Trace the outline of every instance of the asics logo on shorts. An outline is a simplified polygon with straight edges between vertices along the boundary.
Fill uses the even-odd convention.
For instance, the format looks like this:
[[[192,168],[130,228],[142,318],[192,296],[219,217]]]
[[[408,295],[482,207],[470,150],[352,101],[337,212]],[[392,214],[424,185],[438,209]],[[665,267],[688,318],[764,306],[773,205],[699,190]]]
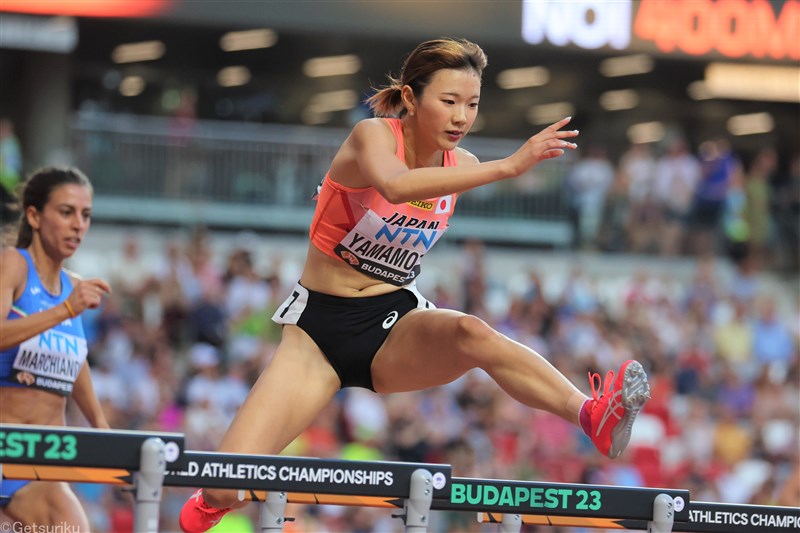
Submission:
[[[397,311],[393,311],[388,314],[387,318],[383,321],[382,325],[383,329],[388,329],[392,327],[399,317],[399,313]]]

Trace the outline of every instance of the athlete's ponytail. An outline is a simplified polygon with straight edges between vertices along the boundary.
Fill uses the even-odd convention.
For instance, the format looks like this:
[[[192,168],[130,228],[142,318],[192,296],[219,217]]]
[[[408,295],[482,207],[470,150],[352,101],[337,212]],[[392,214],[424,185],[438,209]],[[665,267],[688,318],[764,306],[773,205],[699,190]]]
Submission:
[[[380,89],[366,101],[375,115],[381,117],[398,115],[401,116],[406,113],[402,102],[401,91],[403,85],[400,80],[389,76],[390,84]]]

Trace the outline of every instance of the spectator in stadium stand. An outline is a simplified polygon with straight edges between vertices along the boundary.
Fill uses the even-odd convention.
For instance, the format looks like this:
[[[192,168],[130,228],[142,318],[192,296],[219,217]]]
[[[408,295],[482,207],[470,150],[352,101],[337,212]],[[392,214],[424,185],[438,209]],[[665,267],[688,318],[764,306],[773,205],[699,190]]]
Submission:
[[[693,202],[690,217],[690,227],[693,244],[691,251],[696,254],[713,254],[718,251],[720,232],[720,224],[728,189],[734,175],[742,172],[741,163],[734,153],[728,140],[723,138],[714,138],[701,144],[699,151],[701,155],[701,176],[694,190]]]
[[[14,125],[10,119],[4,117],[0,119],[0,225],[12,220],[14,213],[11,206],[14,200],[15,191],[21,179],[23,170],[22,152],[19,140],[15,132]]]
[[[660,222],[660,213],[655,205],[655,171],[656,161],[650,143],[632,143],[619,159],[618,172],[627,188],[628,202],[629,207],[625,221],[626,227],[626,238],[627,244],[631,251],[639,253],[649,251],[656,248],[655,242]]]
[[[788,506],[795,506],[800,505],[800,461],[796,458],[790,468],[790,470],[779,490],[776,503],[777,505]]]
[[[538,353],[498,333],[480,318],[452,310],[437,309],[419,293],[415,284],[421,258],[445,230],[459,194],[475,188],[523,174],[539,162],[560,156],[577,145],[568,140],[578,135],[577,130],[564,130],[571,118],[562,119],[528,139],[520,149],[505,159],[483,163],[458,146],[476,118],[486,57],[478,45],[464,40],[440,39],[421,43],[407,58],[399,77],[367,100],[377,117],[359,121],[341,146],[318,190],[316,211],[311,224],[308,253],[302,277],[272,318],[284,326],[280,345],[223,438],[219,450],[224,453],[273,454],[280,452],[315,419],[341,387],[360,387],[382,393],[419,390],[449,383],[473,368],[482,368],[512,397],[530,407],[548,411],[584,429],[602,454],[616,458],[628,444],[634,419],[651,395],[643,367],[637,361],[624,361],[618,373],[608,372],[604,388],[600,374],[589,375],[594,398],[587,397]],[[243,506],[235,491],[200,489],[186,502],[180,516],[181,529],[190,532],[206,531],[234,507]]]
[[[110,286],[102,279],[82,279],[63,268],[63,263],[77,251],[90,225],[93,191],[88,178],[76,168],[49,168],[36,171],[27,181],[21,194],[21,214],[16,244],[3,249],[0,256],[0,409],[0,423],[64,426],[67,398],[71,396],[90,424],[98,429],[109,427],[93,387],[87,359],[87,346],[81,316],[82,311],[99,307],[103,295],[110,292]],[[1,479],[0,484],[0,509],[19,524],[52,527],[67,524],[79,531],[89,531],[89,522],[76,496],[66,483]],[[70,339],[51,348],[39,339],[46,334]],[[44,372],[34,363],[38,357],[61,361]],[[57,367],[58,377],[53,376],[52,368]]]
[[[778,303],[773,296],[764,296],[758,304],[759,314],[753,325],[753,341],[752,350],[757,361],[762,365],[769,366],[779,374],[784,374],[794,358],[796,358],[798,350],[797,342],[793,337],[789,328],[783,321],[778,312]]]
[[[689,225],[695,192],[702,175],[702,168],[698,159],[689,150],[686,140],[680,136],[670,140],[666,153],[659,158],[654,169],[654,195],[659,206],[663,221],[660,233],[660,253],[665,256],[681,255],[684,251],[686,234]]]
[[[764,268],[768,250],[767,246],[771,236],[772,217],[770,211],[770,184],[777,169],[778,155],[774,147],[766,146],[759,150],[750,166],[745,178],[744,188],[746,199],[745,215],[749,231],[749,257],[755,270],[760,271]]]
[[[573,248],[588,250],[596,249],[596,241],[600,227],[603,207],[605,203],[607,193],[614,180],[615,171],[613,166],[608,158],[606,145],[594,142],[573,166],[566,178],[571,205],[573,221]]]
[[[791,155],[788,166],[788,171],[775,173],[771,182],[772,192],[770,207],[774,222],[775,239],[779,245],[772,251],[775,255],[775,267],[785,272],[796,273],[800,266],[800,151]]]

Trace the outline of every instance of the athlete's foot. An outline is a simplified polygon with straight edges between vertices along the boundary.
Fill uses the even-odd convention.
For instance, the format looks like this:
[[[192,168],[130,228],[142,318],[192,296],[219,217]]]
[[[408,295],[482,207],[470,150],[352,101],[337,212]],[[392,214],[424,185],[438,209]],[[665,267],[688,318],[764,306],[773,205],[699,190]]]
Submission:
[[[186,533],[201,533],[206,531],[216,525],[226,513],[230,512],[233,508],[218,509],[211,506],[205,501],[202,494],[202,490],[197,490],[184,505],[180,513],[179,524],[182,530]]]
[[[599,451],[610,458],[616,458],[624,451],[630,439],[632,427],[636,417],[650,397],[650,389],[645,372],[641,364],[633,360],[624,362],[617,375],[612,371],[607,372],[604,385],[600,375],[589,373],[593,397],[585,402],[580,413],[581,425]]]

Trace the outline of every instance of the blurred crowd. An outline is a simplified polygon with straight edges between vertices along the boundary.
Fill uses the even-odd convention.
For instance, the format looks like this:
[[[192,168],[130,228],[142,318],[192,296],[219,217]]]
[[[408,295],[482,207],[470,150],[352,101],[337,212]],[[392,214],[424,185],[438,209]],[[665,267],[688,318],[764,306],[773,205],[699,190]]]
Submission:
[[[608,277],[577,266],[565,273],[536,268],[536,251],[518,265],[520,277],[502,275],[488,267],[493,251],[480,242],[468,242],[449,251],[444,266],[434,266],[420,278],[421,290],[438,306],[458,309],[481,316],[506,335],[537,350],[589,394],[587,371],[603,373],[631,357],[641,361],[651,377],[652,399],[638,419],[629,449],[618,461],[603,459],[578,429],[548,413],[531,410],[509,398],[482,371],[473,371],[450,385],[418,393],[377,395],[361,388],[342,391],[312,426],[287,448],[286,454],[333,458],[450,463],[456,476],[687,488],[696,500],[800,505],[798,490],[800,406],[800,310],[796,292],[788,298],[767,289],[761,276],[733,268],[729,277],[720,275],[725,258],[706,257],[690,263],[690,276],[664,276],[644,262],[631,272]],[[281,332],[269,318],[297,279],[298,266],[267,238],[228,239],[234,243],[223,252],[212,246],[208,234],[200,230],[189,237],[167,240],[158,262],[144,256],[137,236],[123,238],[120,252],[106,251],[104,269],[115,291],[99,311],[85,313],[95,386],[113,428],[185,432],[188,450],[213,450],[263,366],[269,361]],[[386,510],[328,506],[290,507],[286,531],[402,532],[402,523]],[[132,520],[130,494],[102,485],[77,485],[77,489],[98,531],[130,531]],[[474,513],[434,513],[430,531],[492,531],[475,522]],[[161,513],[163,531],[175,531],[178,511],[189,492],[166,488]],[[248,531],[257,528],[257,504],[222,521],[221,531]],[[83,424],[76,411],[71,420]]]
[[[711,254],[725,255],[738,264],[747,264],[747,268],[797,272],[800,240],[800,153],[795,153],[783,166],[775,149],[767,144],[746,157],[733,150],[727,138],[715,138],[704,141],[694,150],[682,136],[674,136],[660,143],[631,144],[614,163],[604,145],[595,143],[582,152],[566,176],[565,185],[570,206],[575,248],[608,252],[627,252],[653,254],[664,256]]]

